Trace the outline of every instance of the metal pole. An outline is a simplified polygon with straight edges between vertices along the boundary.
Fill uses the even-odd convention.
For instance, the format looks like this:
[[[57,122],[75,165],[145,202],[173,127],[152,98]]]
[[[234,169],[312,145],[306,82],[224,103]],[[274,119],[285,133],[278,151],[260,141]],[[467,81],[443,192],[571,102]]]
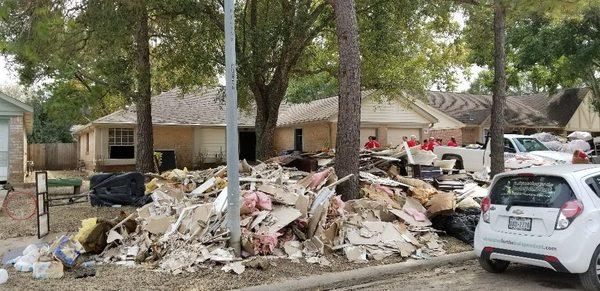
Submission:
[[[239,165],[238,142],[237,92],[236,84],[237,80],[236,73],[236,60],[235,41],[234,18],[234,8],[235,0],[225,0],[224,10],[225,52],[225,60],[226,66],[225,70],[226,78],[226,101],[227,125],[226,129],[227,145],[227,175],[228,179],[227,196],[228,200],[227,219],[227,223],[230,233],[230,245],[238,256],[241,254],[240,206],[239,203]]]

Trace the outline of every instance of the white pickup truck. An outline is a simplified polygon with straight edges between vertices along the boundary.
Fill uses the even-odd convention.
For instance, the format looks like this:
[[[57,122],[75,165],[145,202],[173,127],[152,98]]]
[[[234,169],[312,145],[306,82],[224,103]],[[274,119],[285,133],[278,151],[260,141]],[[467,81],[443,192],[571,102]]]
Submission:
[[[552,161],[556,161],[560,163],[571,163],[572,154],[554,151],[549,150],[546,146],[537,139],[531,136],[511,134],[506,134],[504,137],[505,160],[513,157],[517,154],[523,154],[527,153],[536,156]],[[490,168],[490,158],[489,139],[482,149],[473,149],[458,147],[436,146],[433,151],[440,159],[445,160],[456,159],[456,169],[464,169],[468,171],[480,171],[484,168]]]

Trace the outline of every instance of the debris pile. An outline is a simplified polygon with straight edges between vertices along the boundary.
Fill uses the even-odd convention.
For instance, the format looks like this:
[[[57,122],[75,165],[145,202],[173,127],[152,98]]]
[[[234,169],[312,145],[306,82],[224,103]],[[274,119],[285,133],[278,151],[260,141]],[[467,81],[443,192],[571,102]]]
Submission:
[[[347,180],[350,176],[339,179],[330,165],[334,161],[323,153],[313,162],[303,163],[301,158],[292,159],[281,157],[252,166],[242,160],[240,172],[240,208],[242,257],[246,260],[239,260],[228,246],[229,233],[225,224],[227,213],[227,191],[226,166],[200,171],[174,170],[155,176],[146,186],[146,192],[152,197],[152,201],[105,231],[107,245],[99,257],[102,262],[131,266],[138,264],[172,273],[193,272],[208,265],[221,264],[223,271],[241,273],[248,267],[269,267],[263,263],[256,263],[257,256],[287,257],[293,260],[303,259],[310,263],[330,265],[324,255],[330,253],[344,254],[350,262],[365,262],[369,260],[380,260],[393,255],[416,258],[427,258],[445,254],[443,241],[438,236],[439,230],[433,229],[431,219],[453,214],[458,206],[477,209],[481,191],[451,192],[440,190],[444,187],[465,189],[463,180],[468,176],[464,175],[444,181],[437,181],[438,188],[422,180],[400,176],[398,172],[401,153],[386,154],[370,152],[362,157],[362,169],[360,175],[362,198],[344,202],[335,190],[335,186]],[[307,172],[285,166],[292,160],[300,165],[317,166],[319,171]],[[93,245],[85,244],[86,248],[94,249]]]
[[[56,279],[61,278],[65,275],[65,270],[76,272],[74,273],[86,272],[91,276],[95,276],[95,270],[90,266],[89,256],[82,255],[87,252],[75,237],[62,235],[51,245],[43,243],[27,245],[23,250],[5,254],[6,265],[13,265],[16,270],[22,272],[31,272],[34,279]]]
[[[580,150],[584,152],[589,152],[591,148],[589,141],[592,140],[592,136],[589,132],[585,132],[575,131],[567,136],[567,138],[562,137],[554,135],[550,133],[545,132],[533,134],[532,137],[535,137],[539,140],[549,149],[553,151],[557,151],[561,152],[572,153],[576,150]]]

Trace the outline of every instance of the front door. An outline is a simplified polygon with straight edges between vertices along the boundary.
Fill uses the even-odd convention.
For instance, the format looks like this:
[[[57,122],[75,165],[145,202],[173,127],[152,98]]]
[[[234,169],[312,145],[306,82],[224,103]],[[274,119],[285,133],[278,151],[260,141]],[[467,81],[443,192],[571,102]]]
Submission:
[[[4,120],[0,119],[0,182],[7,181],[8,175],[8,166],[9,162],[8,160],[9,156],[8,152],[9,136],[9,127],[8,120]]]

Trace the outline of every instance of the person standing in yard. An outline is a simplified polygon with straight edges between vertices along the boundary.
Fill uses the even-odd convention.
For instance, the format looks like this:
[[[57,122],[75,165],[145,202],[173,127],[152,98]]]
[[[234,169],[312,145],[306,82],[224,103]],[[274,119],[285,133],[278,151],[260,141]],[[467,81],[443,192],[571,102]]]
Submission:
[[[452,147],[458,147],[458,144],[454,136],[452,136],[449,141],[448,140],[447,146]]]
[[[375,136],[369,136],[369,140],[365,145],[364,147],[367,149],[376,149],[381,147],[380,143],[377,141]]]
[[[434,150],[434,148],[437,144],[437,142],[435,138],[434,137],[430,137],[427,143],[427,145],[425,149],[425,150],[432,151]]]
[[[429,146],[429,143],[427,139],[425,139],[424,141],[423,139],[423,144],[421,145],[421,149],[424,150],[428,150]]]
[[[409,147],[413,147],[419,144],[418,143],[418,142],[415,135],[411,135],[410,140],[407,141],[407,143]]]

